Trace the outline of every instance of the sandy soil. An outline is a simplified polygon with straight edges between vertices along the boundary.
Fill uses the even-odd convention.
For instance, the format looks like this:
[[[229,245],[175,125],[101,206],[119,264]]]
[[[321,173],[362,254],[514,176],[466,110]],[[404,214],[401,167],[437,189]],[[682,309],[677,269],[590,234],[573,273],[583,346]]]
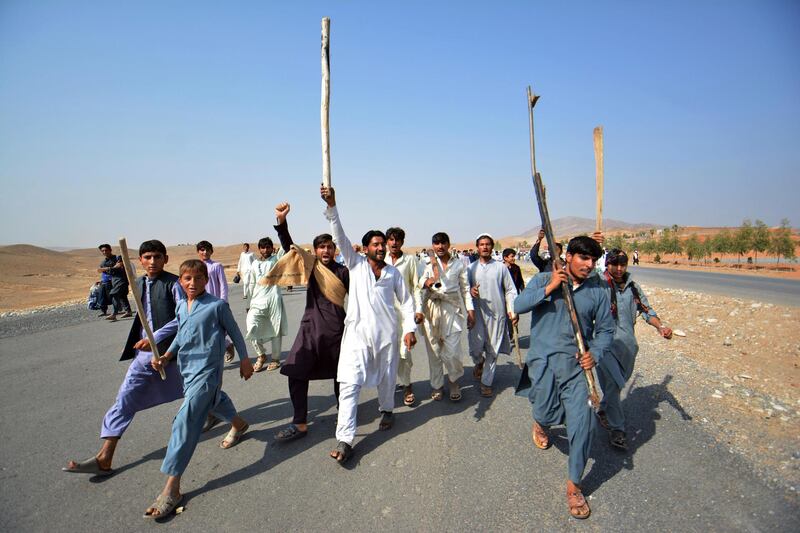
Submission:
[[[69,302],[85,302],[90,288],[100,277],[96,271],[103,257],[97,249],[74,250],[67,252],[58,252],[28,245],[13,245],[0,248],[0,313],[50,307]],[[229,280],[233,278],[241,249],[241,244],[216,248],[213,259],[223,263]],[[180,263],[188,258],[197,258],[195,246],[168,246],[169,260],[167,270],[177,272]],[[138,260],[133,258],[134,266],[138,268]],[[114,252],[120,253],[115,245]]]

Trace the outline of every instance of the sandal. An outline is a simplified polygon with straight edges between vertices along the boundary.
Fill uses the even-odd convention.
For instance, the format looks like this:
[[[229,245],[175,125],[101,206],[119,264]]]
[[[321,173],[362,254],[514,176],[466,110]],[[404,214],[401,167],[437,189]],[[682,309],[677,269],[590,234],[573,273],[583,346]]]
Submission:
[[[381,420],[379,426],[379,430],[383,431],[391,429],[393,425],[393,416],[392,412],[388,411],[381,411],[382,415]]]
[[[352,453],[352,448],[349,444],[340,441],[337,445],[337,448],[329,453],[330,457],[334,458],[342,466],[350,457]]]
[[[245,432],[249,429],[249,424],[245,424],[245,425],[242,429],[237,431],[233,426],[225,437],[220,443],[220,447],[224,449],[230,449],[241,441]]]
[[[234,358],[234,347],[235,346],[231,345],[226,348],[225,353],[224,362],[229,363],[233,362]]]
[[[441,401],[443,398],[443,392],[442,388],[438,388],[440,389],[434,389],[431,394],[431,399],[435,401]]]
[[[415,396],[412,389],[411,385],[404,388],[403,399],[404,405],[409,407],[414,405],[415,401]]]
[[[460,389],[457,383],[452,383],[451,381],[450,386],[449,399],[453,402],[457,402],[461,400],[462,396]]]
[[[472,373],[474,379],[479,380],[482,376],[483,369],[484,363],[482,360],[481,362],[476,364],[473,368]]]
[[[259,355],[256,359],[256,361],[253,367],[254,372],[259,372],[263,370],[267,359],[265,355]]]
[[[288,427],[283,429],[276,434],[275,440],[284,442],[296,440],[301,438],[307,436],[308,432],[307,430],[301,431],[296,424],[290,424]]]
[[[114,469],[105,469],[101,468],[96,457],[92,457],[92,458],[76,463],[74,467],[70,468],[69,466],[61,468],[63,472],[74,473],[90,474],[94,476],[106,477],[114,474]]]
[[[620,430],[612,430],[609,435],[609,441],[612,446],[621,450],[627,451],[628,447],[625,432]]]
[[[271,372],[276,370],[280,368],[281,364],[280,361],[272,360],[268,365],[266,369]]]
[[[567,492],[567,501],[570,515],[574,518],[579,519],[585,519],[589,517],[591,513],[589,506],[579,488],[576,488],[576,492]]]
[[[489,386],[481,385],[480,389],[480,393],[482,397],[489,398],[493,397],[493,390],[491,386]]]
[[[154,502],[144,513],[144,518],[153,519],[163,518],[170,515],[181,502],[184,499],[182,494],[175,497],[171,495],[165,497],[163,494],[159,494]]]
[[[545,450],[549,448],[551,444],[549,438],[549,436],[545,428],[541,426],[538,422],[534,422],[532,428],[532,440],[536,447],[542,450]]]

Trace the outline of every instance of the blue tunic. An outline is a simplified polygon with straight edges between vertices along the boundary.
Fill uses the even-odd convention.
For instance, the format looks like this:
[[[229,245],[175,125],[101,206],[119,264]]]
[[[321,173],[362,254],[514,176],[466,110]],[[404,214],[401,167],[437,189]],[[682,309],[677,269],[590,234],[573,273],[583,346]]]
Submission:
[[[541,273],[535,276],[515,301],[514,308],[517,315],[531,311],[531,347],[527,356],[528,375],[533,387],[532,401],[534,419],[543,426],[548,426],[566,423],[569,446],[569,479],[579,485],[589,456],[595,423],[594,416],[588,404],[588,388],[584,373],[576,357],[577,348],[568,311],[561,290],[557,289],[549,296],[545,296],[545,289],[553,273]],[[611,314],[608,289],[596,274],[592,274],[573,291],[575,307],[583,335],[588,347],[596,361],[601,361],[612,341],[614,332],[614,321]]]
[[[613,341],[599,365],[598,375],[604,394],[601,408],[605,411],[609,425],[612,429],[624,431],[625,425],[624,415],[620,402],[620,392],[632,374],[639,348],[635,335],[635,325],[637,317],[640,313],[645,321],[658,316],[652,309],[641,287],[626,273],[621,287],[615,284],[613,288],[605,281],[607,290],[611,296],[613,289],[617,307],[616,327]],[[634,286],[644,307],[637,305],[634,293]]]
[[[177,308],[178,332],[167,352],[177,354],[179,368],[183,378],[185,399],[173,421],[172,432],[167,451],[161,470],[165,474],[173,476],[181,475],[187,466],[199,439],[205,420],[210,412],[229,423],[237,413],[228,395],[221,390],[227,334],[231,338],[241,360],[247,357],[246,344],[228,304],[224,301],[206,292],[193,301],[192,308],[189,312],[187,301],[181,301]]]

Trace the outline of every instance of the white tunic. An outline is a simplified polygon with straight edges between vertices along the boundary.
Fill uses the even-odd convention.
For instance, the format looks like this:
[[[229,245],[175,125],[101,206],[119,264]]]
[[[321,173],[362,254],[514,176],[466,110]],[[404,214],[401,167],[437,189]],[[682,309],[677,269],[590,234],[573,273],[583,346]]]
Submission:
[[[418,277],[418,263],[415,256],[412,254],[403,253],[395,262],[388,252],[385,260],[387,264],[394,266],[399,272],[411,296],[415,312],[422,312],[422,309],[416,285]],[[403,312],[400,301],[395,299],[395,308],[398,321],[402,322],[403,316]],[[406,358],[410,352],[402,342],[401,337],[399,346],[401,358]]]
[[[325,216],[330,222],[334,241],[344,258],[344,264],[349,270],[350,280],[346,318],[337,373],[338,382],[374,387],[385,377],[394,380],[399,359],[399,338],[398,317],[395,310],[395,299],[399,300],[402,311],[402,335],[416,331],[413,300],[399,271],[388,263],[381,270],[380,277],[376,280],[368,261],[365,257],[353,251],[351,242],[344,233],[336,206],[325,210]]]
[[[434,277],[433,268],[430,263],[426,266],[418,283],[421,297],[420,305],[424,308],[426,334],[442,339],[466,329],[466,319],[465,312],[474,310],[473,301],[469,292],[469,284],[467,274],[467,270],[459,260],[451,257],[439,279],[441,287],[423,288],[427,279]]]

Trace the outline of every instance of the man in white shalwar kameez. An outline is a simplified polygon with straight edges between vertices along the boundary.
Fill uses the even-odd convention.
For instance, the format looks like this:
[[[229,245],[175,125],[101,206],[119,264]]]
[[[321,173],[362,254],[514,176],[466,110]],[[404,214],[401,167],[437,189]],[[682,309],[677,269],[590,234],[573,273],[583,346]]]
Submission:
[[[508,270],[503,263],[499,263],[493,259],[492,250],[495,244],[491,235],[481,234],[476,241],[479,256],[478,261],[473,262],[468,269],[468,277],[476,314],[475,326],[470,330],[469,337],[470,354],[474,363],[473,376],[481,381],[481,395],[490,398],[493,394],[492,385],[495,373],[498,354],[511,354],[510,336],[508,330],[508,319],[515,325],[519,319],[512,311],[517,292],[513,281]]]
[[[414,254],[408,254],[401,251],[405,238],[405,233],[403,229],[398,227],[392,227],[386,230],[387,247],[388,251],[385,259],[386,263],[395,267],[400,273],[413,300],[415,313],[421,313],[422,309],[417,288],[416,287],[418,276],[418,263]],[[411,371],[413,363],[411,350],[404,346],[400,337],[398,341],[400,348],[400,358],[397,369],[397,384],[403,387],[403,401],[406,406],[413,406],[416,401],[411,382]],[[395,307],[398,318],[398,323],[402,323],[403,313],[400,302],[396,300]],[[402,331],[398,331],[398,335],[402,335]]]
[[[439,401],[443,399],[444,371],[448,377],[450,401],[460,401],[461,395],[458,380],[463,374],[462,356],[467,350],[467,328],[473,327],[475,320],[472,299],[470,295],[466,269],[463,264],[449,254],[450,240],[446,233],[440,232],[432,235],[432,247],[434,256],[423,272],[418,283],[421,304],[423,312],[416,315],[415,322],[424,324],[424,336],[429,362],[430,380],[433,400]]]
[[[255,259],[254,253],[249,251],[250,247],[249,243],[243,243],[243,249],[240,255],[237,266],[237,274],[242,282],[243,284],[243,298],[247,298],[249,295],[249,288],[247,283],[248,273],[252,264]]]
[[[350,457],[356,430],[356,417],[361,387],[378,387],[379,410],[382,415],[379,429],[390,430],[393,422],[394,394],[399,356],[398,317],[395,310],[395,299],[399,300],[402,311],[403,344],[409,349],[416,343],[413,300],[398,270],[384,261],[386,253],[385,235],[381,231],[371,230],[361,239],[367,256],[354,252],[350,241],[345,234],[336,207],[334,189],[322,186],[320,194],[328,206],[324,216],[329,220],[334,241],[344,256],[345,266],[349,269],[350,281],[346,317],[336,378],[340,384],[339,407],[336,435],[337,448],[329,454],[341,464]]]
[[[265,368],[269,371],[277,370],[280,366],[280,357],[282,349],[282,337],[286,335],[288,330],[286,312],[280,287],[276,285],[265,285],[260,282],[272,269],[284,253],[282,248],[276,255],[274,251],[274,244],[270,238],[266,237],[258,241],[259,257],[250,266],[245,283],[246,289],[251,298],[249,309],[246,318],[246,324],[247,332],[245,338],[252,343],[257,355],[254,371],[259,372]],[[264,345],[268,340],[271,344],[272,352],[272,359],[266,367],[267,357]]]

